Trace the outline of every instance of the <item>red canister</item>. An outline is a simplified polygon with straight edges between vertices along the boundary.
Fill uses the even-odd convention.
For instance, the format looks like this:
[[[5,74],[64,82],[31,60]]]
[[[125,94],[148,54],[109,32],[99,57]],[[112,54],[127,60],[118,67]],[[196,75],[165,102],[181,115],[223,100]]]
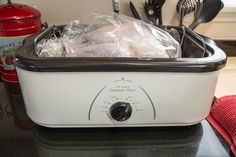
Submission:
[[[33,8],[23,4],[16,4],[9,1],[7,4],[0,5],[0,64],[0,71],[2,75],[1,77],[4,82],[6,91],[7,91],[9,98],[15,122],[18,127],[26,129],[32,127],[32,123],[25,112],[25,107],[16,71],[14,65],[13,61],[16,49],[21,45],[23,40],[28,36],[38,32],[42,30],[41,13],[37,10]]]
[[[42,27],[41,19],[41,15],[39,11],[33,8],[26,5],[20,4],[13,4],[9,0],[7,4],[0,5],[0,50],[2,62],[5,70],[14,70],[13,60],[14,56],[15,49],[19,46],[20,46],[24,38],[30,35],[38,32],[41,31]]]

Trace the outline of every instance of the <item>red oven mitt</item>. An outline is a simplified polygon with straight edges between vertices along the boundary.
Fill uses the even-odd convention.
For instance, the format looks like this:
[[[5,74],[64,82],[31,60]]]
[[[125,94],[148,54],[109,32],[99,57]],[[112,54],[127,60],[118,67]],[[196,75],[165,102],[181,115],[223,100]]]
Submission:
[[[213,105],[211,109],[210,115],[207,118],[208,122],[218,131],[218,133],[222,135],[222,136],[230,146],[231,151],[233,152],[234,156],[236,156],[236,95],[230,95],[232,96],[228,96],[222,97],[216,100]]]

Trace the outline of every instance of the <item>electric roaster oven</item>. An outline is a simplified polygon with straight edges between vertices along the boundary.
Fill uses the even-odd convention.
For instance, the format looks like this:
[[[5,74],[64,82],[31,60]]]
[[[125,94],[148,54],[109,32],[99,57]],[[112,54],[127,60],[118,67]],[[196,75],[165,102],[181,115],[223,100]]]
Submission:
[[[212,40],[206,37],[201,37],[191,30],[172,27],[162,27],[167,31],[173,28],[177,30],[182,37],[183,41],[182,46],[182,56],[177,58],[139,58],[109,57],[38,57],[35,51],[35,45],[41,41],[42,39],[61,34],[57,32],[64,26],[54,26],[37,35],[29,37],[25,40],[23,45],[17,50],[15,63],[28,115],[37,124],[48,127],[135,127],[158,126],[181,126],[192,125],[198,123],[206,117],[209,113],[214,96],[219,70],[226,64],[226,56],[224,52],[216,46]]]

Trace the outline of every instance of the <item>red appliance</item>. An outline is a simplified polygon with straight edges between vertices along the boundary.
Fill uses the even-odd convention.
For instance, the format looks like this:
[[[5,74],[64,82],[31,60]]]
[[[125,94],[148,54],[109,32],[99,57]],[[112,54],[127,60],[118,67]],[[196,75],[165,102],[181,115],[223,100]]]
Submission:
[[[21,93],[20,84],[19,84],[13,61],[16,49],[21,45],[23,40],[28,36],[36,33],[42,31],[41,13],[37,10],[33,8],[23,4],[17,4],[13,3],[9,0],[7,4],[0,5],[0,64],[0,71],[2,75],[1,77],[4,82],[10,101],[15,123],[18,127],[26,129],[32,127],[32,123],[25,112],[25,108],[23,98]]]

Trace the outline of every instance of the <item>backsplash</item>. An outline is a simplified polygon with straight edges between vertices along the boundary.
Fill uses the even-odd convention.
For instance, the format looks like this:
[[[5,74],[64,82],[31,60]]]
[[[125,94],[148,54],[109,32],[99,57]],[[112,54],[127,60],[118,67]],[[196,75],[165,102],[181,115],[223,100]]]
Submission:
[[[19,3],[23,3],[34,7],[40,10],[42,14],[42,18],[44,22],[46,21],[50,24],[62,24],[69,23],[71,20],[78,19],[92,12],[97,13],[110,13],[113,11],[113,7],[112,0],[13,0],[13,2]],[[235,9],[231,7],[229,8],[230,5],[227,2],[226,6],[220,14],[215,20],[208,24],[203,24],[195,30],[200,33],[208,36],[215,39],[224,40],[236,40],[236,30],[234,29],[236,26],[236,14]],[[176,5],[179,0],[166,0],[166,1],[163,7],[163,24],[168,25],[177,25],[179,21],[178,16],[176,12]],[[132,1],[140,14],[143,20],[146,20],[143,7],[146,0],[132,0]],[[129,5],[130,0],[121,0],[121,14],[132,15],[130,10]],[[7,0],[0,0],[0,3],[6,3]],[[227,0],[222,1],[228,2]]]
[[[49,24],[62,24],[69,23],[71,20],[78,19],[92,12],[99,13],[110,13],[113,11],[113,7],[112,0],[12,0],[12,2],[26,4],[34,7],[40,10],[42,14],[42,19],[45,23],[46,20]],[[236,25],[236,15],[232,12],[226,11],[230,4],[231,0],[221,0],[225,3],[225,7],[220,15],[214,21],[209,24],[204,24],[198,27],[197,31],[208,36],[216,38],[224,38],[223,35],[227,39],[236,39],[236,29],[234,29]],[[179,0],[167,0],[163,7],[163,23],[166,25],[177,25],[179,20],[178,21],[178,16],[176,12],[176,4]],[[121,13],[132,16],[129,6],[130,0],[121,0]],[[143,7],[145,0],[132,0],[138,11],[144,20],[146,19],[144,14]],[[236,6],[236,2],[232,1],[231,9]],[[0,4],[6,3],[8,0],[0,0]],[[220,35],[216,34],[220,32]],[[236,9],[233,11],[236,12]]]
[[[19,3],[23,3],[35,7],[40,10],[43,16],[42,17],[43,20],[46,21],[51,24],[63,24],[67,23],[72,20],[80,18],[85,15],[92,12],[97,13],[111,13],[113,10],[113,5],[112,0],[13,0],[13,2]],[[170,25],[169,24],[173,25],[177,24],[178,20],[178,18],[176,14],[175,15],[176,9],[176,4],[178,0],[166,0],[166,2],[163,7],[164,24]],[[145,18],[144,11],[143,7],[146,0],[134,0],[132,1],[140,14],[141,14],[142,18]],[[129,5],[130,0],[121,0],[121,13],[124,14],[128,15],[132,15],[130,10]],[[0,0],[1,3],[5,3],[7,1],[5,0]]]

